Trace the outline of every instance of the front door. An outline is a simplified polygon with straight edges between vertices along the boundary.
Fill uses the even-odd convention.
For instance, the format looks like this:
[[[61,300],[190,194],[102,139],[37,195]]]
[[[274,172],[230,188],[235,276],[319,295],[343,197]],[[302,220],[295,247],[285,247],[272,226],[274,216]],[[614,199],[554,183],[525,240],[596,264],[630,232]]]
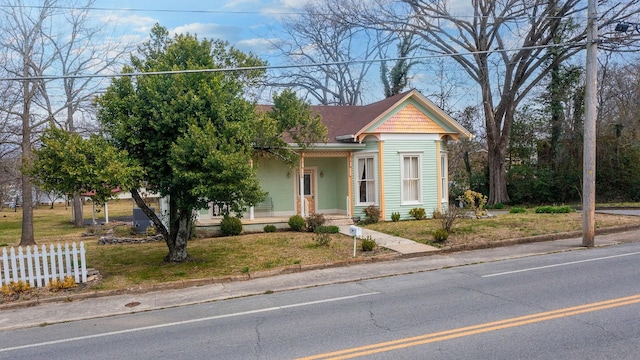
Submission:
[[[315,212],[315,198],[316,186],[315,169],[305,169],[303,177],[303,195],[305,200],[304,205],[304,211],[301,213],[300,208],[301,204],[299,194],[300,194],[299,187],[299,181],[296,181],[296,208],[298,214],[303,214],[303,216],[307,216],[310,214]]]

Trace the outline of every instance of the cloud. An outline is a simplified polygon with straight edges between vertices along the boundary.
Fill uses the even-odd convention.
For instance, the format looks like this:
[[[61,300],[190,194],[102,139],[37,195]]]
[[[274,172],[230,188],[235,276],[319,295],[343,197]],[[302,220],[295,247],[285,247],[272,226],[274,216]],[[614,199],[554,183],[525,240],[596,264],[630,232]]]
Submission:
[[[141,33],[148,34],[155,23],[158,23],[158,20],[154,18],[145,16],[129,15],[125,16],[121,13],[118,12],[105,16],[100,20],[113,26],[122,27]]]
[[[239,39],[239,35],[242,30],[241,27],[229,25],[222,25],[211,23],[192,23],[179,26],[170,30],[170,35],[175,33],[180,34],[188,33],[191,34],[197,34],[198,38],[217,39],[226,40],[234,44]]]

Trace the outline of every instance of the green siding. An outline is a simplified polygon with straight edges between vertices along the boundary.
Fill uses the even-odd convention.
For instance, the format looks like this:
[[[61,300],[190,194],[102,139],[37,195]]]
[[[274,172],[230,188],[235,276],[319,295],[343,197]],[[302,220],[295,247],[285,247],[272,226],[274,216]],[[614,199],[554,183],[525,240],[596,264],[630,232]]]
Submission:
[[[385,219],[390,219],[392,211],[400,213],[402,219],[410,219],[408,213],[412,208],[419,207],[424,208],[427,214],[431,215],[433,211],[438,208],[437,194],[438,188],[437,165],[439,160],[436,156],[436,141],[428,140],[405,140],[401,141],[385,141],[384,148],[384,170],[382,173],[384,177],[385,193],[386,198],[385,205]],[[401,201],[401,156],[405,153],[412,153],[414,152],[421,155],[421,165],[422,175],[421,181],[422,189],[422,204],[401,205]]]
[[[378,154],[378,140],[372,137],[368,137],[364,140],[371,140],[366,142],[365,143],[365,149],[360,151],[354,152],[353,165],[353,189],[353,193],[354,199],[350,199],[352,204],[356,204],[356,202],[358,191],[357,181],[358,177],[357,170],[357,163],[355,162],[356,156],[360,155],[369,154]],[[353,211],[352,216],[359,216],[364,218],[364,214],[363,210],[367,207],[363,206],[359,206],[355,205]],[[378,170],[379,177],[381,173],[380,168]],[[380,201],[378,198],[377,204],[379,207]]]
[[[294,204],[294,194],[295,190],[294,175],[295,171],[284,164],[274,159],[262,159],[256,163],[260,185],[263,190],[268,192],[268,196],[272,199],[274,207],[274,212],[280,212],[285,211],[290,212],[295,211]],[[286,176],[289,172],[289,177]]]

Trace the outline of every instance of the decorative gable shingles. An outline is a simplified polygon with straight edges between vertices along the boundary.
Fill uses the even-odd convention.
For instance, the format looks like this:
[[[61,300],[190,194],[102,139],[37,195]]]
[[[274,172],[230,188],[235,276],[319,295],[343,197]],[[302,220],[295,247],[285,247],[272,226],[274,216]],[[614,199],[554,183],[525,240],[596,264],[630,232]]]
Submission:
[[[392,116],[372,131],[375,133],[441,133],[445,132],[442,127],[430,119],[420,110],[412,104],[409,104]]]

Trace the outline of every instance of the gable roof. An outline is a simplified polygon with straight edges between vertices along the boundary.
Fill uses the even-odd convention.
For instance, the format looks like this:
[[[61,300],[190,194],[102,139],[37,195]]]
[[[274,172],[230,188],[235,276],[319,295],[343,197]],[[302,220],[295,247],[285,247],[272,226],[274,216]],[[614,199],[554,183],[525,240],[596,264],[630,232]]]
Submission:
[[[468,138],[472,136],[467,130],[416,90],[413,89],[368,105],[356,106],[316,105],[311,106],[313,112],[320,115],[328,130],[327,137],[329,143],[360,142],[367,134],[386,133],[437,133],[443,135],[449,135],[454,138],[461,137]],[[267,111],[271,106],[259,106],[263,111]]]

